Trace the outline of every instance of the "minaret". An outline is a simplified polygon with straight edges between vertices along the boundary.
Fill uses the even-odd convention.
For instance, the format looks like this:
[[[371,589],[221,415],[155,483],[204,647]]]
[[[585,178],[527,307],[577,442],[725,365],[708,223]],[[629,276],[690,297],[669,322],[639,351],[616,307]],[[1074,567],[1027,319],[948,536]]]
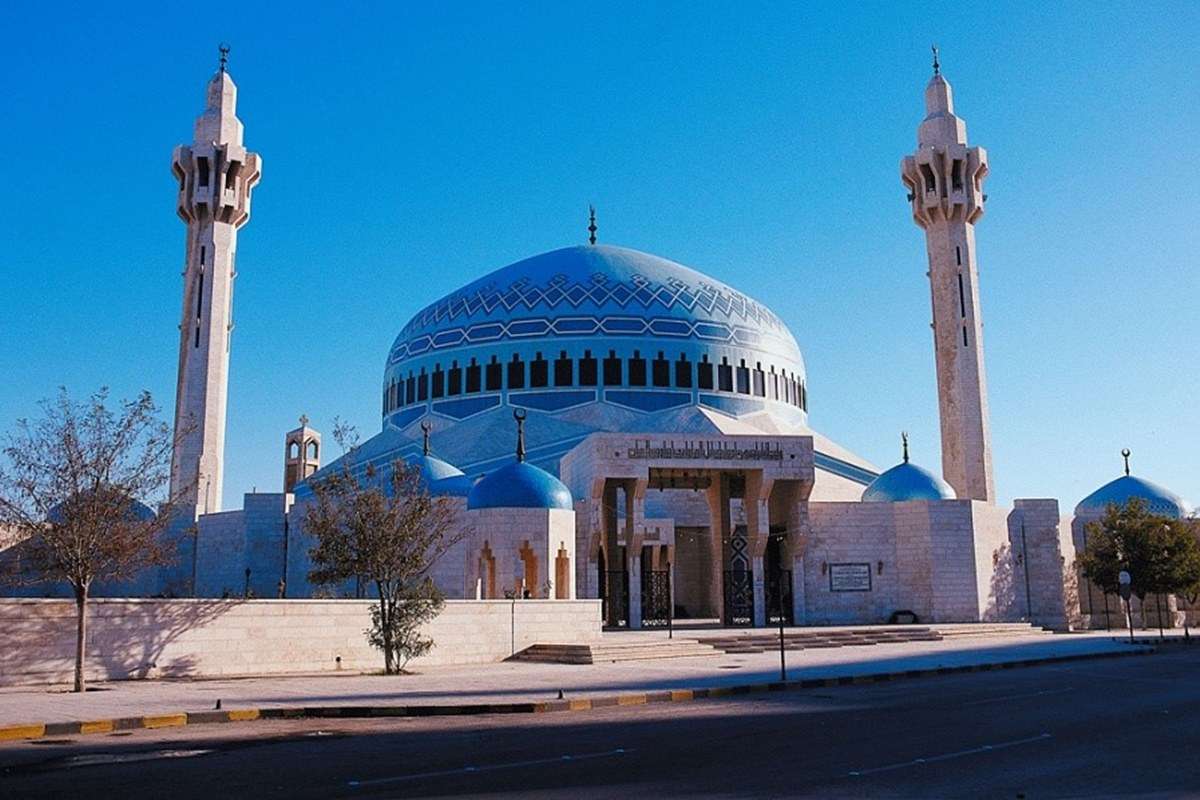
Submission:
[[[941,430],[943,476],[960,498],[994,502],[995,496],[990,441],[974,225],[984,212],[983,180],[989,171],[985,149],[967,146],[966,123],[953,114],[952,88],[941,74],[935,47],[932,78],[925,89],[926,116],[919,127],[917,152],[902,159],[901,179],[908,188],[914,222],[925,230],[932,298],[933,325]]]
[[[175,422],[179,435],[172,458],[171,498],[201,515],[221,509],[230,339],[233,325],[231,316],[237,230],[249,220],[251,191],[261,177],[261,159],[243,147],[243,125],[236,115],[236,87],[226,70],[227,47],[222,46],[219,70],[208,83],[205,111],[196,119],[193,144],[176,147],[171,168],[179,183],[177,212],[187,226],[182,316],[181,320]]]

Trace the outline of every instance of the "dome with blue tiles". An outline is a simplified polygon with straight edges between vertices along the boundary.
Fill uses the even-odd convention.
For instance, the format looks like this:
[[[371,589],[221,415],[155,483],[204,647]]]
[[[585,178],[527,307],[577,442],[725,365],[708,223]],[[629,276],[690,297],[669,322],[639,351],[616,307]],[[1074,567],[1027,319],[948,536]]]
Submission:
[[[538,424],[530,433],[529,461],[556,476],[562,457],[590,434],[598,431],[651,433],[807,435],[809,394],[806,369],[799,345],[782,319],[760,302],[722,282],[677,262],[628,248],[595,244],[557,249],[527,258],[486,274],[414,313],[388,351],[381,390],[382,432],[364,445],[361,457],[376,463],[412,452],[421,424],[431,421],[437,455],[473,476],[494,472],[511,461],[512,452],[501,432],[515,408],[536,416]],[[819,436],[815,456],[816,467],[865,486],[879,473],[867,462]]]
[[[737,345],[775,356],[780,366],[803,370],[800,350],[785,324],[766,307],[721,282],[676,262],[632,249],[603,245],[561,248],[510,264],[469,284],[418,312],[399,334],[390,352],[389,364],[425,354],[494,342],[573,338],[639,338]]]
[[[545,470],[523,461],[514,461],[489,474],[475,484],[468,495],[468,509],[474,510],[492,508],[540,508],[569,510],[573,508],[573,501],[569,490],[560,480]]]
[[[515,459],[485,476],[472,488],[468,497],[468,510],[496,508],[539,508],[573,510],[573,501],[570,491],[559,479],[545,470],[526,462],[525,430],[526,412],[514,411],[513,416],[517,423],[517,446]]]
[[[903,438],[903,462],[880,474],[866,487],[861,498],[863,502],[902,502],[918,500],[952,500],[957,498],[954,490],[943,480],[929,471],[910,462],[909,459],[907,437]]]
[[[1137,498],[1143,500],[1150,513],[1177,519],[1186,516],[1189,512],[1188,506],[1179,495],[1151,481],[1131,475],[1129,467],[1129,450],[1122,450],[1125,461],[1125,475],[1105,484],[1084,498],[1075,508],[1075,515],[1080,516],[1102,515],[1109,505],[1124,506],[1130,499]]]
[[[144,522],[152,520],[157,516],[155,511],[148,506],[132,497],[126,497],[127,511],[130,519]],[[68,500],[53,506],[47,514],[48,521],[60,524],[63,520],[64,507],[72,502]],[[91,489],[72,496],[74,498],[87,498],[91,493]],[[108,502],[107,498],[104,502]]]
[[[416,466],[420,471],[422,481],[432,496],[467,496],[472,488],[472,480],[456,467],[434,456],[424,454],[408,456],[405,460],[409,465]]]

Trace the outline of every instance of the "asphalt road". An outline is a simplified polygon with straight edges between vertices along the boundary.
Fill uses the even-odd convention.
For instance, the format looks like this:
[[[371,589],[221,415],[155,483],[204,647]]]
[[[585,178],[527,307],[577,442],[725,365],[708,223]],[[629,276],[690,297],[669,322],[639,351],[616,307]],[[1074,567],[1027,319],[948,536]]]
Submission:
[[[288,798],[471,797],[991,797],[1196,797],[1200,791],[1200,647],[1142,657],[1088,661],[1017,670],[585,712],[464,718],[240,723],[0,746],[0,798],[115,797],[284,797]]]

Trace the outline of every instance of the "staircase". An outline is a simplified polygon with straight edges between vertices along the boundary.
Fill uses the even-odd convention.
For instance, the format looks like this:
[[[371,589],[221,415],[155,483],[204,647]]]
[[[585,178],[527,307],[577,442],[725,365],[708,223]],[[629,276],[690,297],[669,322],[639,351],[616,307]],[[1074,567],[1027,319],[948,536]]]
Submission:
[[[509,658],[510,661],[573,664],[592,664],[693,657],[716,656],[722,652],[707,644],[691,639],[611,642],[602,642],[587,644],[535,644]]]
[[[784,650],[837,648],[849,646],[866,646],[885,643],[924,641],[939,641],[943,638],[938,632],[927,627],[905,626],[901,628],[882,628],[811,630],[784,633]],[[728,654],[740,654],[757,653],[779,650],[779,634],[763,632],[719,637],[705,637],[702,641]]]
[[[1053,636],[1053,631],[1040,627],[1035,627],[1032,623],[1024,622],[1017,623],[971,623],[936,625],[931,627],[944,639],[985,638],[1001,638],[1019,636]]]

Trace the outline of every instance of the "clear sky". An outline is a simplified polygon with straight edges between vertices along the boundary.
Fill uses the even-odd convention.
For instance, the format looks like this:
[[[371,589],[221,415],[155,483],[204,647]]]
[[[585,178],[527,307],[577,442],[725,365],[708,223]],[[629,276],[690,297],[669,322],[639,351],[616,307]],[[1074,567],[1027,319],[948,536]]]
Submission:
[[[977,229],[996,480],[1000,498],[1058,496],[1066,512],[1088,491],[1119,474],[1121,447],[1133,449],[1133,470],[1200,502],[1200,268],[1200,196],[1196,152],[1200,123],[1200,5],[1193,3],[756,4],[748,3],[292,4],[211,4],[13,5],[6,14],[0,207],[1,430],[63,384],[80,397],[104,384],[123,397],[150,388],[168,418],[173,409],[184,240],[169,163],[173,146],[189,141],[221,39],[229,42],[247,145],[264,158],[264,176],[238,245],[224,507],[240,507],[241,492],[280,490],[284,434],[304,412],[328,435],[335,414],[377,432],[381,373],[391,340],[415,310],[472,278],[526,256],[586,240],[586,205],[597,204],[601,240],[653,252],[709,273],[766,303],[791,325],[808,363],[811,425],[882,467],[898,461],[900,430],[911,432],[914,459],[934,469],[941,464],[923,234],[911,221],[897,164],[913,148],[934,41],[972,141],[990,151],[989,209]]]

